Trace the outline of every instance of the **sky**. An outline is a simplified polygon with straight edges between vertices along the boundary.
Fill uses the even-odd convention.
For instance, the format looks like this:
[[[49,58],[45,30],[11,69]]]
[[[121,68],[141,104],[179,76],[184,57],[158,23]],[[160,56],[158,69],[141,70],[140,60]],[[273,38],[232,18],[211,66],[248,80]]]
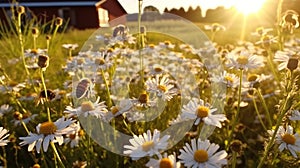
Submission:
[[[143,7],[149,6],[151,5],[155,7],[161,12],[163,12],[165,8],[171,9],[174,8],[178,8],[182,7],[186,10],[191,6],[194,8],[198,6],[200,6],[203,13],[204,12],[211,7],[213,9],[219,6],[225,6],[223,7],[228,8],[230,7],[238,1],[242,1],[240,0],[143,0]],[[137,13],[138,13],[138,0],[118,0],[127,12],[128,14]]]

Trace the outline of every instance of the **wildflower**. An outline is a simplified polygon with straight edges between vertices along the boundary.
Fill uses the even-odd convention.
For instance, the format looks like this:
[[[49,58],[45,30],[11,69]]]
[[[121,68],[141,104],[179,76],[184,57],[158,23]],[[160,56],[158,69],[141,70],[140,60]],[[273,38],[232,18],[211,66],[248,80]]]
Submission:
[[[241,54],[235,53],[230,52],[227,56],[229,62],[227,65],[228,67],[232,69],[232,68],[248,70],[249,69],[254,69],[265,66],[264,65],[264,62],[263,57],[255,55],[252,54],[246,51],[243,51],[239,53]]]
[[[85,117],[90,116],[88,115],[94,116],[97,118],[104,118],[108,111],[107,109],[104,101],[100,102],[100,97],[98,97],[96,101],[94,103],[90,101],[86,101],[82,102],[80,106],[76,108],[72,108],[71,106],[67,106],[65,111],[63,112],[68,114],[68,118],[70,117],[83,115]]]
[[[273,28],[268,28],[258,27],[255,32],[251,33],[252,35],[256,36],[260,36],[260,37],[268,34],[268,32],[273,31]]]
[[[223,71],[220,75],[213,74],[211,78],[211,81],[217,83],[225,84],[227,87],[231,87],[234,88],[238,86],[239,84],[239,77],[238,77],[234,74],[228,73],[227,71]]]
[[[135,106],[140,107],[150,107],[155,105],[155,102],[149,99],[149,94],[146,92],[142,92],[139,96],[138,98],[132,98],[131,100]]]
[[[64,137],[63,136],[69,133],[71,129],[70,126],[73,122],[71,119],[67,119],[66,121],[64,117],[60,118],[55,122],[48,121],[43,123],[41,123],[36,126],[37,134],[35,133],[31,133],[31,131],[27,137],[20,137],[21,140],[24,140],[19,145],[23,146],[28,144],[28,151],[32,151],[35,146],[36,148],[37,153],[40,153],[41,145],[43,145],[43,149],[45,153],[46,152],[48,148],[50,142],[56,143],[57,141],[59,145],[62,145],[64,141]]]
[[[0,118],[6,113],[10,112],[12,109],[12,107],[8,104],[3,104],[2,106],[1,104],[0,111]]]
[[[63,44],[62,47],[69,50],[75,50],[78,46],[78,44]]]
[[[176,44],[173,44],[169,41],[165,41],[163,42],[159,42],[159,47],[167,49],[174,49],[175,45]]]
[[[275,137],[276,143],[279,144],[279,150],[281,153],[284,149],[288,149],[295,158],[297,158],[297,156],[296,152],[300,152],[300,137],[298,134],[298,133],[293,134],[293,127],[289,125],[288,125],[286,129],[282,126],[280,126],[277,133]],[[273,136],[274,132],[274,130],[268,130],[268,133],[271,135],[269,136]]]
[[[293,10],[287,10],[282,17],[282,18],[279,25],[280,25],[282,30],[281,31],[290,33],[291,34],[295,31],[293,30],[299,27],[299,22],[298,17],[299,17],[298,13]]]
[[[181,154],[177,157],[179,158],[181,163],[183,163],[185,167],[202,168],[208,167],[213,168],[221,168],[222,166],[227,164],[227,160],[226,159],[227,155],[226,151],[223,150],[216,153],[215,152],[219,149],[219,145],[213,143],[211,144],[209,140],[202,141],[201,139],[192,139],[191,141],[191,145],[186,143],[186,146],[179,150]]]
[[[4,146],[7,145],[7,142],[8,144],[9,140],[5,140],[5,138],[6,138],[11,134],[7,134],[8,132],[8,130],[7,130],[2,127],[0,127],[0,146]]]
[[[261,36],[260,40],[255,43],[256,44],[260,44],[263,46],[261,47],[268,48],[269,48],[271,44],[279,42],[277,40],[278,37],[274,37],[271,35],[264,35],[262,36]]]
[[[226,27],[218,23],[214,23],[211,25],[205,25],[204,28],[206,30],[211,30],[212,32],[225,31],[226,29]]]
[[[198,125],[202,119],[202,122],[203,120],[205,124],[210,125],[216,126],[220,128],[222,127],[221,123],[220,122],[224,121],[227,119],[225,115],[223,114],[213,114],[218,111],[217,110],[216,108],[212,108],[209,103],[203,103],[205,102],[201,99],[192,98],[194,99],[190,100],[188,104],[183,106],[182,113],[182,115],[181,113],[183,119],[196,119],[195,124],[196,125]]]
[[[24,88],[26,87],[25,82],[19,83],[15,81],[10,81],[8,82],[7,82],[6,86],[0,85],[0,92],[3,93],[12,92],[16,92],[16,93],[20,91]]]
[[[171,155],[167,155],[167,152],[166,154],[165,152],[163,157],[159,157],[158,160],[156,159],[151,158],[146,164],[147,167],[152,168],[180,168],[180,162],[176,162],[176,154],[174,153]]]
[[[289,119],[293,121],[300,120],[300,114],[299,110],[294,110],[291,112],[291,116],[290,114]]]
[[[298,66],[298,60],[297,56],[299,53],[289,50],[286,50],[282,51],[278,51],[276,52],[274,57],[274,61],[280,62],[280,64],[278,66],[278,70],[282,70],[286,68],[287,68],[291,70],[293,70],[297,68]]]
[[[124,153],[125,154],[130,156],[133,160],[137,160],[140,158],[147,156],[160,155],[159,150],[165,150],[168,144],[167,142],[170,137],[169,135],[164,135],[161,139],[160,136],[160,131],[159,131],[155,129],[152,135],[149,129],[147,132],[148,133],[143,133],[143,135],[138,135],[140,136],[135,135],[128,141],[132,144],[130,145],[124,145],[124,148],[129,150],[125,150]]]
[[[156,93],[156,95],[164,100],[166,100],[168,101],[172,99],[174,95],[178,94],[177,93],[177,90],[173,84],[171,84],[171,80],[164,75],[161,79],[159,75],[156,75],[155,78],[150,78],[145,82],[147,90],[147,91]]]
[[[78,146],[79,142],[79,141],[84,134],[84,132],[80,127],[80,126],[79,122],[75,122],[77,123],[73,123],[69,126],[74,130],[72,131],[67,134],[65,140],[64,138],[64,142],[65,144],[70,143],[70,147],[73,148],[76,146]]]
[[[13,121],[15,126],[20,125],[22,121],[23,122],[26,124],[28,123],[36,117],[39,115],[35,114],[32,115],[30,112],[24,113],[23,114],[17,111],[16,111],[13,116],[14,116],[14,120]]]
[[[80,161],[76,160],[78,161],[73,162],[72,166],[73,165],[72,167],[75,168],[85,168],[87,166],[87,162],[85,161]]]

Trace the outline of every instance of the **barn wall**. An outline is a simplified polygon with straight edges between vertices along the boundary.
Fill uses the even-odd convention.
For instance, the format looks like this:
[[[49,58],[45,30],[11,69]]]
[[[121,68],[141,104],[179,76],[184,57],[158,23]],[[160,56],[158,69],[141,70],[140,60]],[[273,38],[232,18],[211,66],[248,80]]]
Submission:
[[[54,18],[59,16],[59,14],[58,10],[62,8],[69,9],[72,11],[73,19],[76,19],[71,21],[70,21],[68,25],[75,28],[80,29],[93,28],[97,28],[99,27],[98,14],[95,6],[91,6],[89,7],[49,7],[45,8],[35,7],[31,7],[29,10],[33,12],[38,18],[40,21],[41,19],[43,23],[50,21]],[[0,16],[2,21],[6,20],[5,19],[5,16],[3,12],[3,9],[0,9]],[[64,18],[65,22],[68,18]],[[8,8],[4,10],[9,10],[9,8]]]

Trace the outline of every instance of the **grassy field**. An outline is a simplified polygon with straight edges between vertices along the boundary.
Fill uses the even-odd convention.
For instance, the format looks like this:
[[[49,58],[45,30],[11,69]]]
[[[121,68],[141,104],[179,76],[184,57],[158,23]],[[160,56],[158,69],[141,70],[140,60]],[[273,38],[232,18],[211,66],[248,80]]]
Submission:
[[[256,36],[252,35],[260,25],[236,23],[223,23],[226,29],[221,31],[204,30],[215,23],[194,23],[170,20],[169,21],[143,22],[148,32],[144,35],[137,35],[137,23],[128,23],[129,33],[120,29],[106,28],[82,30],[68,30],[63,33],[55,32],[34,34],[31,27],[24,33],[3,33],[0,42],[0,80],[1,92],[0,105],[7,105],[12,108],[1,107],[0,126],[8,129],[10,134],[8,145],[0,149],[0,166],[30,167],[37,163],[43,167],[70,167],[82,164],[91,167],[145,167],[149,160],[154,159],[160,164],[163,160],[159,154],[153,156],[147,153],[157,143],[150,140],[140,145],[141,153],[146,153],[137,162],[131,154],[124,156],[116,154],[93,141],[91,137],[108,139],[106,146],[122,140],[119,134],[114,134],[112,128],[131,136],[161,128],[165,129],[173,123],[180,122],[179,114],[183,113],[192,117],[191,128],[175,146],[167,150],[167,155],[175,155],[175,161],[181,160],[181,168],[185,162],[181,156],[185,145],[193,142],[194,138],[202,137],[216,144],[213,148],[224,153],[219,154],[216,167],[268,167],[299,167],[300,163],[294,155],[293,150],[299,155],[300,139],[295,132],[299,132],[299,115],[297,111],[300,105],[298,81],[299,70],[298,66],[299,52],[293,49],[300,46],[299,39],[299,29],[295,29],[292,33],[288,34],[285,42],[292,38],[295,42],[289,46],[277,38],[269,40],[278,35],[275,26],[272,31]],[[76,138],[75,147],[70,147],[68,142],[57,145],[60,139],[52,140],[48,150],[40,146],[45,152],[37,153],[40,141],[47,142],[44,138],[53,134],[59,136],[57,130],[62,131],[59,126],[52,124],[57,119],[66,119],[78,123],[79,129],[72,127],[73,132],[68,132],[59,138],[72,140]],[[96,43],[95,36],[99,34],[105,35],[107,45],[96,48],[97,52],[81,51],[83,46]],[[286,148],[283,152],[278,149],[278,142],[270,132],[291,128],[295,129],[278,136],[281,143],[296,146],[292,149]],[[203,159],[207,151],[197,150],[188,158],[200,165],[207,164],[209,158]],[[26,72],[25,54],[31,54],[38,66]],[[283,52],[284,56],[291,54],[283,68],[278,70],[280,62],[274,61],[274,57]],[[145,115],[158,117],[148,122],[139,122],[133,119],[140,117],[134,113],[145,111]],[[129,97],[119,99],[118,87],[127,86]],[[38,48],[43,49],[47,48],[46,35],[52,35],[48,51],[41,54],[36,53]],[[63,48],[62,44],[79,44],[69,56],[69,49]],[[83,130],[82,121],[91,121],[86,127],[97,126],[95,130]],[[127,138],[122,146],[112,146],[114,150],[122,151],[129,142]],[[219,111],[215,120],[203,120],[215,111]],[[25,117],[29,112],[37,117],[23,124]],[[161,101],[165,107],[159,117],[155,116],[160,105]],[[206,67],[205,63],[215,60],[217,63]],[[32,142],[24,137],[41,138]],[[131,43],[128,39],[133,37],[140,40]],[[35,95],[34,99],[25,100],[31,95]],[[188,90],[188,96],[184,95],[182,90]],[[101,97],[100,102],[95,102],[97,96]],[[217,86],[216,93],[209,93]],[[115,36],[112,36],[114,30],[118,30]],[[142,68],[136,73],[136,67]],[[113,76],[118,73],[125,76]],[[43,28],[35,27],[42,32]],[[53,89],[60,91],[52,93]],[[205,40],[213,43],[206,44]],[[296,120],[289,120],[292,116]],[[26,53],[29,48],[32,52]],[[18,84],[22,85],[19,91]],[[17,120],[20,125],[14,124]],[[77,86],[70,87],[72,83]],[[157,103],[153,105],[152,99]],[[49,88],[49,93],[44,91]],[[178,126],[178,130],[184,129]],[[258,44],[261,39],[265,40]],[[29,61],[31,56],[26,57]]]

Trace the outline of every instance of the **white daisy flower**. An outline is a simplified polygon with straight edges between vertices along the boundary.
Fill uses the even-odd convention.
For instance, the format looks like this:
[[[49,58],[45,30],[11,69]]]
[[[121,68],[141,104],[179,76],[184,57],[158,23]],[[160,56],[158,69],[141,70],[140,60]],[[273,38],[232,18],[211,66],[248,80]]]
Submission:
[[[222,127],[221,122],[226,120],[227,119],[225,115],[223,114],[213,114],[218,111],[217,110],[216,108],[212,108],[209,103],[203,103],[205,102],[201,99],[192,98],[194,99],[190,100],[188,104],[183,106],[181,117],[183,119],[196,119],[195,124],[196,125],[198,125],[200,123],[201,119],[205,124],[210,125],[216,126],[220,128]]]
[[[2,106],[1,104],[0,111],[0,118],[6,113],[10,112],[12,109],[12,107],[8,104],[3,104]]]
[[[298,60],[296,56],[294,59],[293,55],[294,56],[298,55],[298,53],[291,50],[285,50],[283,51],[278,51],[276,52],[274,57],[274,61],[279,62],[278,69],[278,70],[282,70],[289,67],[291,64],[291,61],[296,60],[297,60],[296,63],[296,69],[298,66]],[[289,64],[290,62],[290,65]]]
[[[37,134],[33,133],[30,132],[28,136],[26,137],[20,137],[21,140],[24,140],[19,145],[23,146],[28,144],[28,151],[32,151],[35,146],[36,148],[37,153],[40,153],[41,145],[43,145],[43,151],[46,152],[48,148],[50,142],[56,143],[57,141],[59,145],[62,145],[64,141],[64,137],[63,136],[67,134],[71,131],[74,130],[69,126],[73,123],[72,119],[67,119],[66,121],[64,117],[60,118],[55,122],[51,122],[49,121],[42,123],[41,123],[36,126]]]
[[[176,162],[176,155],[174,152],[173,154],[168,156],[165,152],[163,157],[159,157],[157,161],[157,159],[150,158],[150,160],[146,163],[146,167],[153,168],[180,168],[181,165],[180,162]]]
[[[70,143],[70,147],[73,148],[77,146],[78,146],[79,142],[79,141],[84,134],[83,130],[81,130],[80,123],[79,122],[73,123],[69,126],[74,130],[72,131],[68,134],[67,133],[65,140],[64,138],[64,143],[66,144]]]
[[[213,32],[224,31],[226,30],[226,27],[218,23],[214,23],[211,25],[204,25],[204,29],[207,30],[209,30]]]
[[[279,144],[279,150],[281,153],[284,149],[288,149],[295,158],[298,158],[297,153],[298,152],[300,152],[300,137],[298,133],[293,134],[293,127],[289,125],[288,125],[286,129],[282,126],[280,126],[276,135],[275,139],[277,144]],[[273,136],[274,132],[274,130],[268,130],[268,133],[271,135],[269,136]]]
[[[32,114],[29,112],[21,114],[20,112],[15,112],[14,115],[14,120],[11,121],[14,122],[15,127],[16,126],[21,124],[21,122],[25,123],[26,124],[30,122],[30,121],[35,119],[35,117],[39,116],[36,114]]]
[[[293,121],[300,120],[300,114],[299,110],[294,110],[291,112],[291,116],[289,116],[289,119]]]
[[[76,50],[74,49],[78,48],[78,44],[62,44],[62,47],[66,49],[72,50]]]
[[[228,87],[236,88],[239,84],[239,77],[234,74],[228,73],[227,71],[223,71],[220,75],[214,74],[212,74],[212,76],[210,80],[213,82],[218,83],[224,84]]]
[[[124,145],[124,148],[128,150],[123,151],[125,155],[129,155],[133,160],[137,160],[143,157],[147,156],[160,155],[160,150],[163,150],[167,148],[168,142],[167,142],[170,137],[170,135],[164,135],[161,139],[160,136],[160,131],[159,131],[155,129],[153,133],[153,137],[150,130],[147,131],[147,133],[143,133],[143,135],[138,135],[140,136],[135,135],[128,141],[132,144],[130,145]]]
[[[98,97],[96,101],[94,103],[90,101],[85,101],[80,104],[82,105],[76,108],[70,107],[72,106],[67,106],[65,111],[63,112],[68,114],[68,118],[75,116],[79,116],[82,115],[85,117],[90,116],[88,115],[94,116],[98,118],[104,118],[108,111],[106,107],[105,102],[103,101],[99,103],[100,99],[100,97]]]
[[[9,140],[5,140],[5,138],[6,138],[11,134],[7,134],[9,131],[5,129],[2,127],[0,127],[0,146],[4,146],[7,145],[8,141],[9,143]]]
[[[246,51],[242,51],[239,53],[234,53],[230,52],[227,56],[229,63],[227,63],[227,67],[231,68],[231,69],[235,68],[236,69],[242,69],[246,70],[250,69],[254,69],[265,66],[263,57],[255,55],[252,54]]]
[[[159,42],[159,44],[158,44],[161,48],[174,49],[175,45],[176,44],[173,44],[169,41],[165,41],[163,42]]]
[[[219,148],[219,146],[220,145],[212,143],[212,145],[209,140],[201,141],[201,139],[192,139],[191,141],[191,145],[187,143],[186,142],[186,146],[182,147],[184,148],[179,150],[181,154],[177,157],[181,160],[179,161],[184,164],[184,166],[188,167],[197,168],[221,168],[222,166],[227,164],[227,154],[225,150],[220,151],[216,153],[216,152]]]
[[[157,97],[161,98],[168,101],[172,99],[174,95],[178,94],[177,93],[177,90],[174,85],[175,84],[171,84],[172,81],[166,76],[165,75],[160,78],[160,76],[158,75],[156,75],[155,78],[150,78],[145,82],[146,88],[148,92],[152,92],[156,93]]]

